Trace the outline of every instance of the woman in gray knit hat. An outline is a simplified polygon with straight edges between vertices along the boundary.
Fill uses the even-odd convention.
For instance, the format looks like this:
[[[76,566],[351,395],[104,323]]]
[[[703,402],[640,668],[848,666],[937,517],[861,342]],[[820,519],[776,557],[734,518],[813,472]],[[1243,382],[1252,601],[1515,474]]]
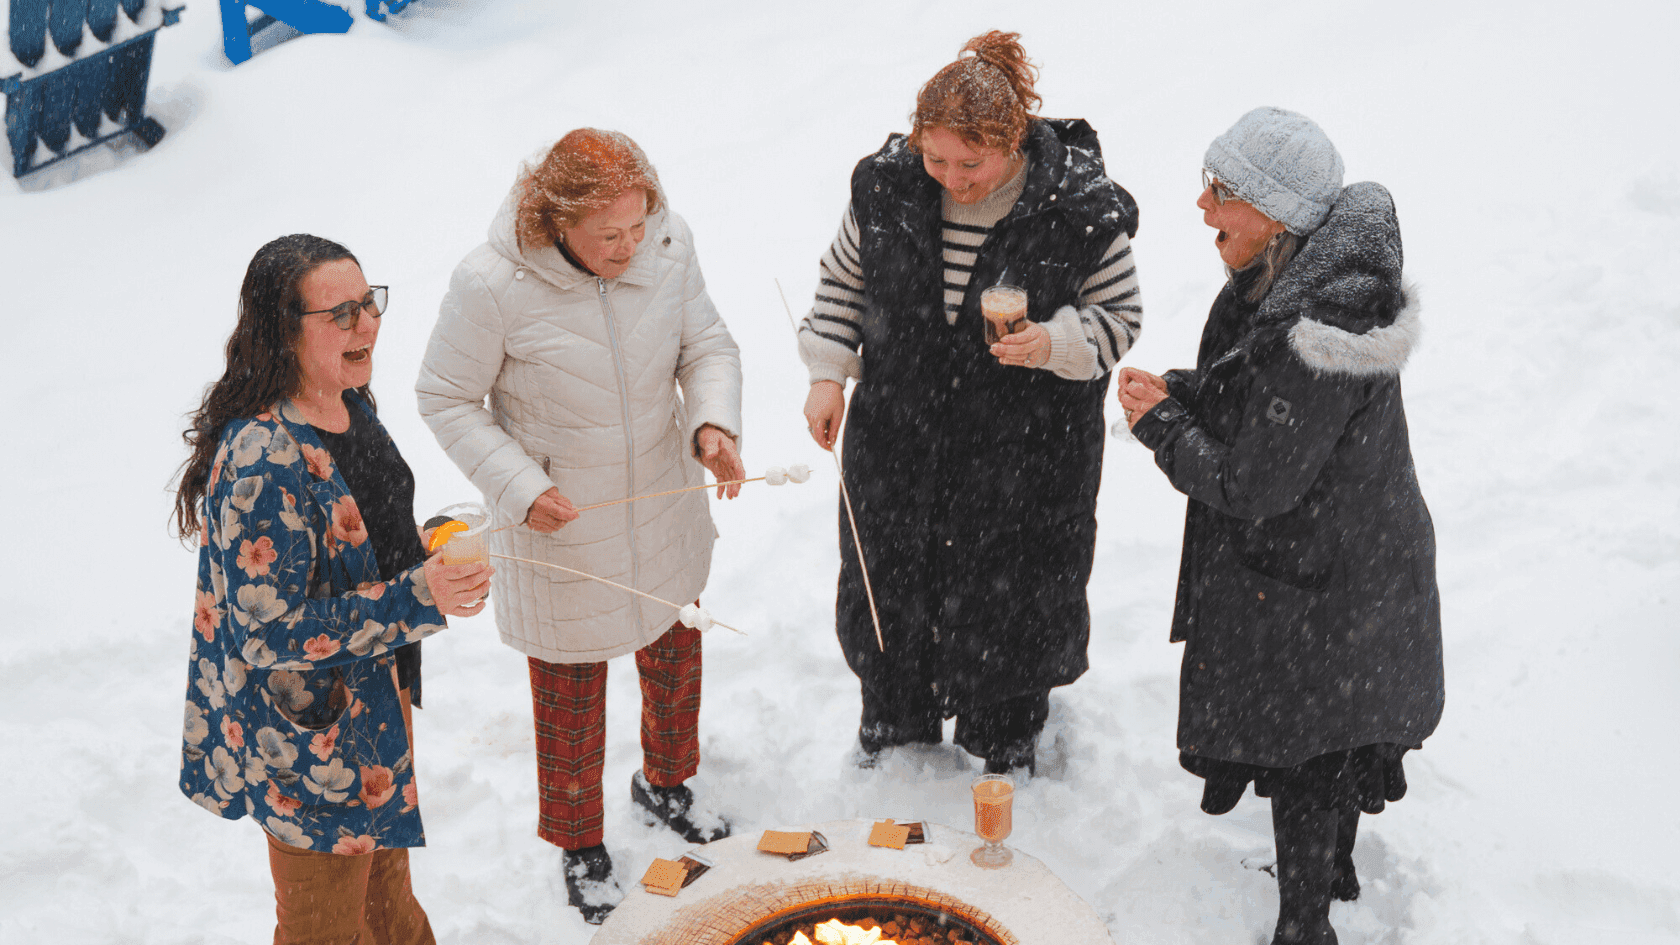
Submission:
[[[1419,335],[1418,316],[1402,277],[1402,248],[1394,204],[1385,188],[1371,182],[1342,186],[1343,162],[1321,128],[1300,114],[1259,107],[1211,144],[1204,160],[1201,208],[1229,277],[1208,316],[1195,368],[1156,375],[1130,367],[1121,372],[1119,395],[1129,424],[1176,488],[1190,497],[1171,639],[1186,642],[1181,673],[1178,742],[1183,767],[1205,779],[1202,809],[1213,815],[1232,810],[1252,780],[1257,795],[1271,798],[1281,901],[1273,945],[1336,943],[1327,915],[1331,898],[1356,899],[1360,890],[1351,857],[1360,812],[1377,813],[1406,792],[1402,756],[1434,731],[1443,706],[1441,638],[1432,523],[1418,485],[1409,446],[1399,374]]]

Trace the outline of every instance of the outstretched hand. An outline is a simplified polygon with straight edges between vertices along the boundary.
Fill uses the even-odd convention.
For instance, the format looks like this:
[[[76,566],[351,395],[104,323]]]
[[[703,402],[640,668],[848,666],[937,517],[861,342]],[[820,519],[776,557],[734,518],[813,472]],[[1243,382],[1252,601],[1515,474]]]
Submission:
[[[705,424],[700,428],[695,437],[698,450],[698,459],[713,475],[720,482],[733,481],[729,486],[718,486],[717,497],[721,499],[726,495],[731,500],[738,495],[741,487],[738,481],[747,478],[734,438],[716,426]]]

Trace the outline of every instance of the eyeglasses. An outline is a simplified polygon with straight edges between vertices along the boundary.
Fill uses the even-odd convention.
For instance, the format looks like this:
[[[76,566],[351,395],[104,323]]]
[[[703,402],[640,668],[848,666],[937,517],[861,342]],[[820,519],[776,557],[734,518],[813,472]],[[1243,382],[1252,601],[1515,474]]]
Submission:
[[[368,297],[361,301],[348,301],[329,309],[302,312],[301,315],[330,313],[333,317],[334,324],[340,329],[348,331],[356,327],[359,322],[359,316],[363,311],[374,317],[382,316],[387,307],[388,295],[388,286],[371,286]]]
[[[1205,190],[1211,190],[1213,198],[1216,204],[1221,206],[1228,200],[1239,199],[1233,190],[1222,182],[1210,175],[1207,169],[1203,168],[1201,172],[1202,183]]]

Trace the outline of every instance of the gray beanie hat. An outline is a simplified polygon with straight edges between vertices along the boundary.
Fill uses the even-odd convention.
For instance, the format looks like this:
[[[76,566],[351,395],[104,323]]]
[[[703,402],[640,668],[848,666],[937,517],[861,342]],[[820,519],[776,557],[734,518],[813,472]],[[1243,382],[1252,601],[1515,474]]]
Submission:
[[[1267,105],[1250,111],[1210,145],[1203,160],[1205,168],[1236,195],[1295,234],[1303,237],[1322,225],[1341,190],[1344,166],[1338,152],[1320,127],[1304,115]]]

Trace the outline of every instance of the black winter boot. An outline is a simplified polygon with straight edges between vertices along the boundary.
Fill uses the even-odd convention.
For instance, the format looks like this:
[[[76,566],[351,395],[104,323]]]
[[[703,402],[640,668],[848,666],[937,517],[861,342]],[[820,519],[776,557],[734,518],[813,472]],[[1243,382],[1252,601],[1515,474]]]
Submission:
[[[1006,750],[993,757],[986,757],[984,765],[984,774],[1010,774],[1023,768],[1027,775],[1017,780],[1024,781],[1036,776],[1036,755],[1035,746],[1030,742],[1023,747],[1017,746],[1012,750]]]
[[[632,776],[631,798],[641,810],[643,822],[650,826],[656,823],[664,823],[690,843],[703,844],[729,836],[731,832],[731,823],[714,814],[703,814],[693,811],[693,794],[686,784],[668,788],[650,785],[641,769]]]
[[[1314,809],[1309,802],[1292,798],[1280,791],[1272,797],[1272,813],[1278,861],[1279,913],[1272,945],[1337,945],[1337,937],[1329,922],[1328,913],[1331,899],[1339,815],[1337,811]]]
[[[1338,826],[1336,844],[1335,869],[1331,890],[1335,898],[1342,901],[1355,901],[1360,897],[1361,888],[1352,859],[1360,812],[1357,807],[1338,810]]]
[[[624,897],[614,875],[612,862],[604,844],[591,847],[564,851],[563,869],[569,904],[578,909],[587,924],[599,925]]]

